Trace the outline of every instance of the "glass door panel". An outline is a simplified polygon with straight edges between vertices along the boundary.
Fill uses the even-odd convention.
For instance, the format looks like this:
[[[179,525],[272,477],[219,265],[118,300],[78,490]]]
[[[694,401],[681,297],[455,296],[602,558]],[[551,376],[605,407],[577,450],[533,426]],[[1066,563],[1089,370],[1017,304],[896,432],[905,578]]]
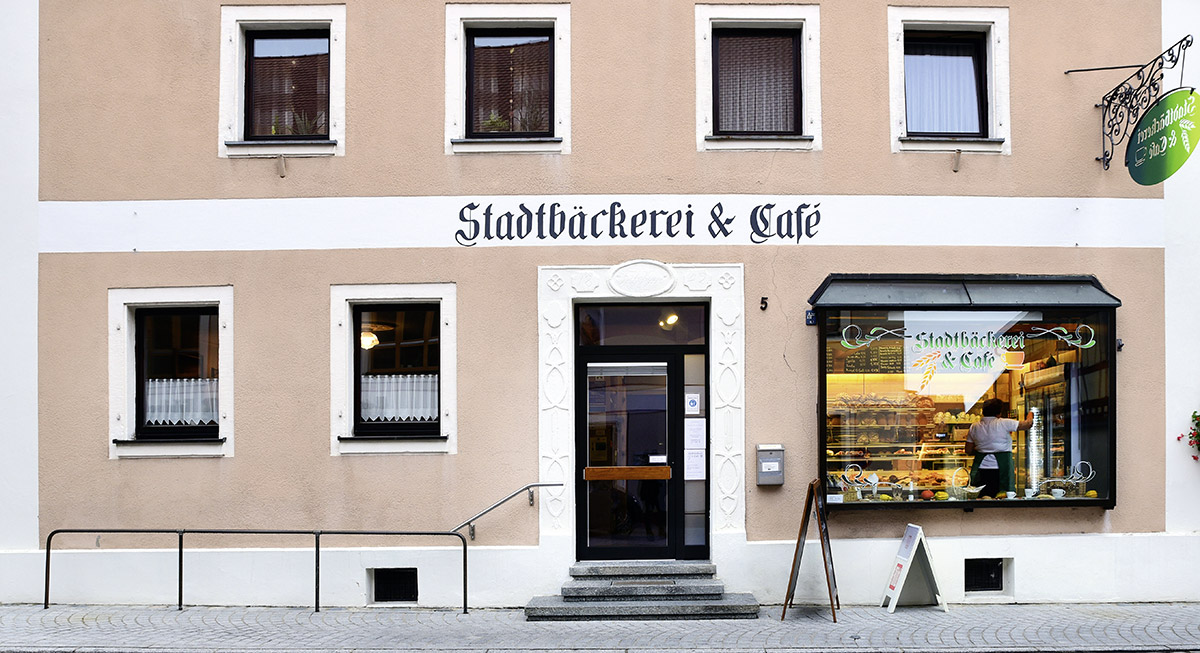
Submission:
[[[586,377],[587,406],[586,427],[587,446],[584,479],[586,486],[586,548],[594,550],[642,549],[649,555],[655,555],[654,548],[665,554],[669,548],[668,490],[671,472],[668,455],[669,413],[668,363],[664,362],[620,362],[616,363],[588,363]]]
[[[702,473],[685,474],[683,502],[684,522],[684,546],[703,546],[707,544],[707,429],[706,356],[702,354],[683,355],[684,367],[684,456],[690,456],[689,452],[696,452],[706,461]],[[690,402],[695,398],[695,406]]]

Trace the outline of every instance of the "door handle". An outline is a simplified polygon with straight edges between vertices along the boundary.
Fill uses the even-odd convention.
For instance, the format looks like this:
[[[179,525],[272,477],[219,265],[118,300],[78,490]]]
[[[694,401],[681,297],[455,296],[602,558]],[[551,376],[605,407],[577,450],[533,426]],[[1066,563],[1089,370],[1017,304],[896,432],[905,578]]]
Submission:
[[[656,466],[607,466],[585,467],[583,477],[587,481],[620,480],[667,480],[671,478],[671,467],[666,465]]]

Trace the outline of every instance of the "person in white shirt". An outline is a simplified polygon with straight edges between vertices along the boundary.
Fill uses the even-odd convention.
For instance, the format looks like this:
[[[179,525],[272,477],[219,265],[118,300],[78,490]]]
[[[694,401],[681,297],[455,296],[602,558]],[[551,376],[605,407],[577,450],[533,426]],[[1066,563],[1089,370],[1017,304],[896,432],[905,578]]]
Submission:
[[[991,399],[983,403],[981,420],[971,425],[965,445],[965,455],[974,456],[971,469],[971,485],[983,487],[979,496],[990,496],[1015,490],[1011,432],[1026,430],[1032,425],[1032,413],[1028,414],[1025,420],[1021,421],[999,417],[1007,408],[1007,403],[999,399]]]

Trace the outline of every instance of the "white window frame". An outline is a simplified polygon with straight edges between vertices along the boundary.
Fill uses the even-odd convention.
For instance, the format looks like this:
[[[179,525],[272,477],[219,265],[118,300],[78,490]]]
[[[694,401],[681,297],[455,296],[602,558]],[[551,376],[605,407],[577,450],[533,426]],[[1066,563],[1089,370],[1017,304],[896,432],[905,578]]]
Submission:
[[[891,105],[891,152],[923,151],[930,152],[971,152],[1011,155],[1010,98],[1009,11],[1007,7],[904,7],[888,6],[889,74]],[[978,32],[986,34],[988,121],[987,138],[936,137],[907,140],[904,68],[904,35],[906,30]]]
[[[117,288],[108,290],[109,444],[109,458],[212,457],[232,457],[234,453],[234,379],[233,286],[208,286],[204,287]],[[137,440],[136,407],[137,398],[135,349],[137,336],[135,314],[136,309],[155,307],[192,307],[217,306],[219,327],[218,362],[220,373],[218,390],[220,442],[155,442],[151,440]]]
[[[332,285],[330,292],[330,397],[331,455],[366,454],[457,454],[456,313],[456,285],[452,283],[421,283],[412,284]],[[354,332],[353,308],[359,304],[398,304],[439,302],[440,324],[439,343],[440,437],[424,439],[416,438],[398,438],[394,440],[342,440],[353,435],[354,415],[354,382],[353,357],[358,339]]]
[[[484,153],[548,153],[569,154],[571,150],[571,76],[570,63],[571,37],[569,4],[446,4],[445,94],[445,154]],[[554,115],[553,136],[545,138],[504,138],[466,139],[466,28],[517,28],[521,27],[552,28],[554,32],[554,98]]]
[[[252,6],[221,6],[221,15],[218,148],[218,157],[277,157],[345,156],[346,9],[344,5],[256,5]],[[246,30],[329,29],[329,142],[300,141],[296,142],[279,141],[264,142],[245,139],[245,88]]]
[[[818,5],[752,5],[703,4],[695,6],[696,78],[696,133],[697,151],[739,150],[821,150],[820,43],[820,9]],[[713,92],[712,32],[714,28],[744,28],[783,29],[796,28],[801,30],[800,74],[802,136],[771,136],[755,137],[733,136],[714,136],[713,111]]]

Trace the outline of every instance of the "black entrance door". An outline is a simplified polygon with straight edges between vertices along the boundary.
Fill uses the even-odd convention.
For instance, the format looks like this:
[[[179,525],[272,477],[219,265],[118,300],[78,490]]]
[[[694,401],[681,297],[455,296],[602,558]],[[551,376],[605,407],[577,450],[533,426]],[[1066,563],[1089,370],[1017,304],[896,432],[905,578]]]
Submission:
[[[707,557],[707,470],[706,437],[695,396],[704,394],[704,345],[581,345],[576,349],[577,437],[577,552],[579,559],[701,559]],[[685,438],[685,428],[690,428],[691,438]]]

